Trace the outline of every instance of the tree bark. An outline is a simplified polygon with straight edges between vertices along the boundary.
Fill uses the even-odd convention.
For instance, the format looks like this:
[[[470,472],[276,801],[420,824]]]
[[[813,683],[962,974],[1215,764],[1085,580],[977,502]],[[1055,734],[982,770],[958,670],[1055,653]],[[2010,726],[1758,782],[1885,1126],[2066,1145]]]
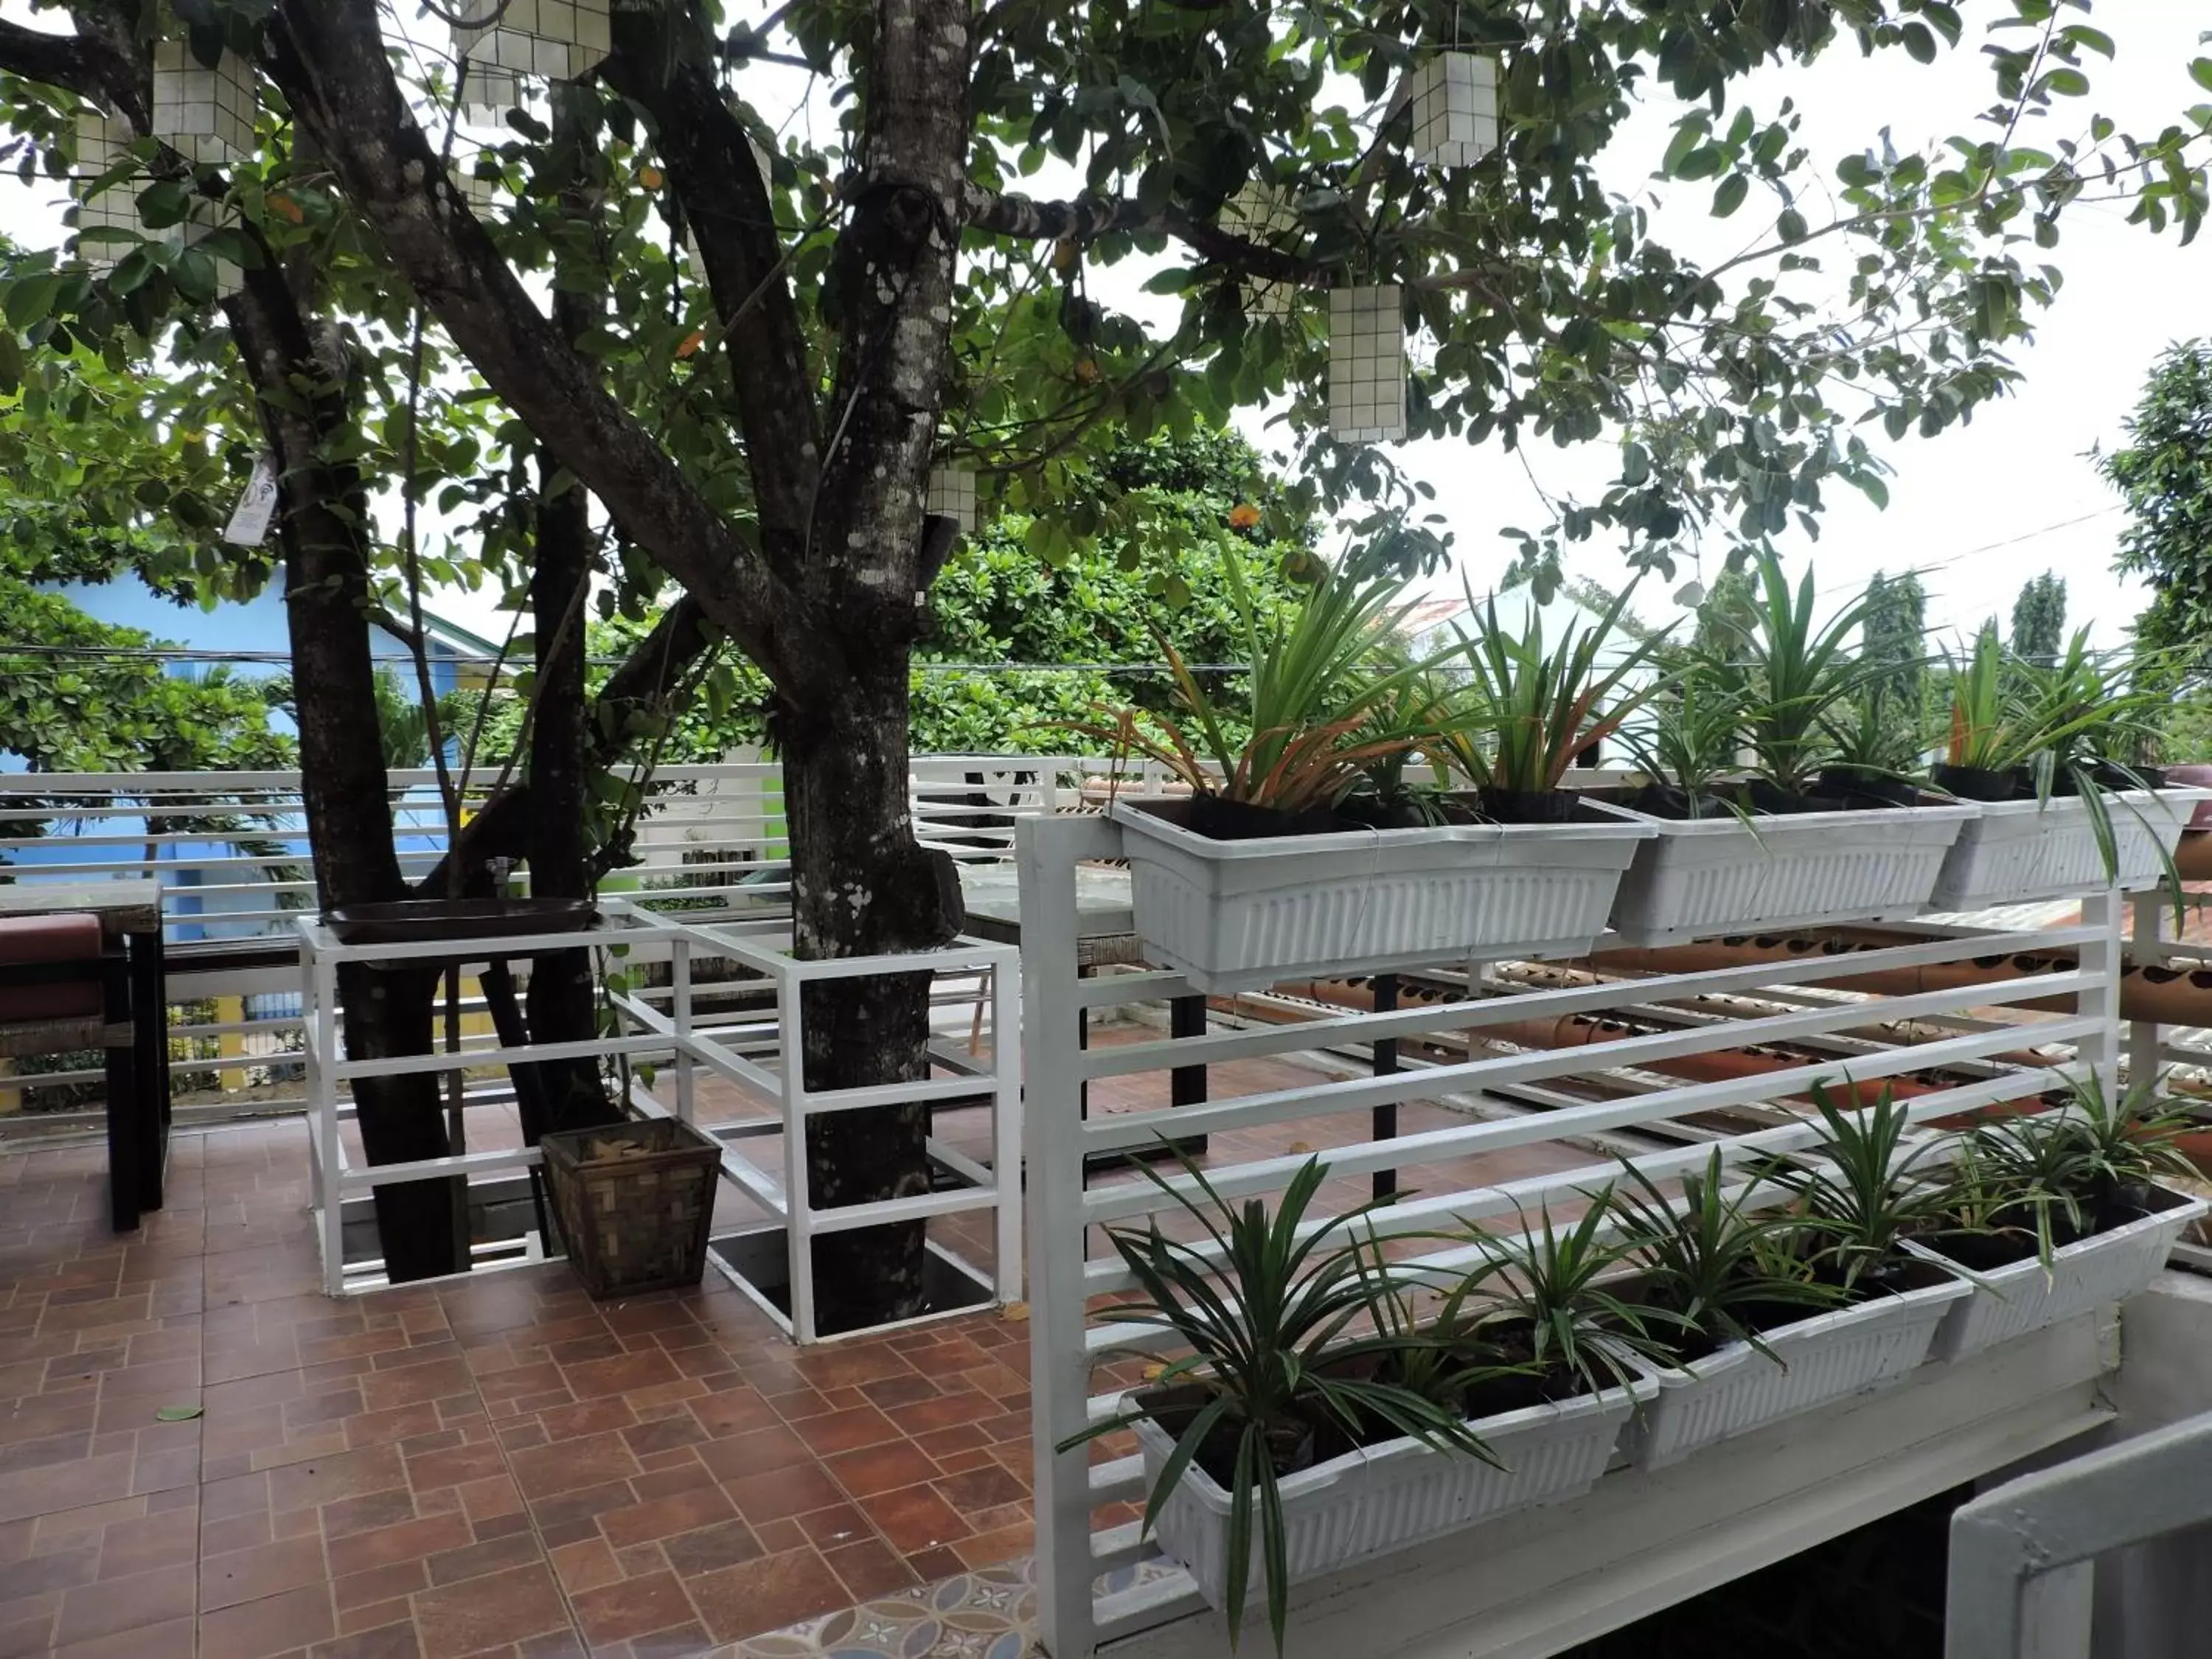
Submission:
[[[825,716],[789,715],[783,723],[785,799],[793,854],[796,947],[802,957],[830,957],[927,949],[946,942],[960,914],[957,880],[948,857],[915,843],[908,802],[907,662],[903,649],[889,653]],[[817,981],[802,994],[801,1014],[806,1088],[816,1091],[919,1079],[928,1074],[927,973]],[[919,1194],[929,1189],[927,1104],[829,1112],[807,1126],[810,1200],[817,1209]],[[915,1221],[822,1234],[814,1242],[817,1326],[825,1334],[924,1311],[924,1223]]]

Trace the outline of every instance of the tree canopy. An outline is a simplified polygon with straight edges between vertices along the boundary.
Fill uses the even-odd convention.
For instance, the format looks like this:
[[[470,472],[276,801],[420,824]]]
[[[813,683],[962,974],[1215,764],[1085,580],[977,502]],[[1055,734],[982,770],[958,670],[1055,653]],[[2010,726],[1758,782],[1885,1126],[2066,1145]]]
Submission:
[[[2212,638],[2212,343],[2191,341],[2175,344],[2157,362],[2124,428],[2128,442],[2098,459],[2101,472],[2123,496],[2128,518],[2115,565],[2119,573],[2142,577],[2154,591],[2152,603],[2136,621],[2136,637],[2147,646],[2179,652],[2202,667],[2206,639]]]
[[[2066,583],[2048,569],[2024,584],[2013,606],[2010,621],[2010,649],[2024,661],[2047,665],[2057,660],[2064,641],[2067,605]]]

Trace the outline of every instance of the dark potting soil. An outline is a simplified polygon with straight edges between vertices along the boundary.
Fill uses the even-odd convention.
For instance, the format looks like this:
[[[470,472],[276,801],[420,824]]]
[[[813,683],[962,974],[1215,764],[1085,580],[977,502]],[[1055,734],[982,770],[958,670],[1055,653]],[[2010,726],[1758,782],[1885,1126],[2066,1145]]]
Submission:
[[[1999,1233],[1959,1231],[1931,1235],[1922,1242],[1972,1272],[1988,1272],[2036,1257],[2041,1247],[2032,1213]],[[2052,1211],[2048,1221],[2053,1250],[2125,1225],[2154,1212],[2142,1194],[2124,1192],[2085,1206],[2084,1225],[2075,1227],[2062,1209]]]
[[[1697,797],[1695,811],[1688,793],[1674,786],[1656,783],[1645,785],[1628,796],[1625,805],[1648,816],[1674,821],[1733,819],[1735,816],[1728,803],[1717,796],[1704,793]]]
[[[1486,817],[1498,823],[1567,823],[1582,818],[1585,804],[1577,792],[1562,790],[1532,792],[1483,787],[1477,793]]]
[[[1180,815],[1170,819],[1192,831],[1212,840],[1234,841],[1332,833],[1350,827],[1334,812],[1315,810],[1296,813],[1200,793],[1180,804]],[[1164,810],[1159,816],[1170,817]]]
[[[1920,804],[1919,791],[1911,781],[1847,767],[1826,767],[1819,773],[1815,797],[1841,801],[1852,810],[1869,810],[1895,807],[1911,807]]]
[[[1960,799],[1984,802],[2001,802],[2034,795],[2033,776],[2024,769],[1994,770],[1938,763],[1930,769],[1930,777],[1938,787]]]

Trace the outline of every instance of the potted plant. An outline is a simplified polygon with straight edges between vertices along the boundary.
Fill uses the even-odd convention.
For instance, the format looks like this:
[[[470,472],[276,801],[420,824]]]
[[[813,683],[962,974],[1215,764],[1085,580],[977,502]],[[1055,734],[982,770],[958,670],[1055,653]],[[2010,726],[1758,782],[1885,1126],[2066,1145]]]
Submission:
[[[1973,1352],[2141,1292],[2156,1275],[2182,1231],[2207,1212],[2205,1201],[2159,1183],[2160,1176],[2194,1176],[2196,1168],[2176,1145],[2188,1122],[2165,1109],[2153,1079],[2143,1079],[2114,1101],[2094,1071],[2073,1084],[2056,1110],[1979,1124],[1962,1137],[1948,1204],[1937,1223],[1909,1243],[1915,1254],[1972,1274],[1972,1294],[1949,1310],[1933,1351],[1945,1360]]]
[[[1969,1286],[1904,1251],[1905,1237],[1940,1213],[1945,1186],[1930,1146],[1906,1139],[1907,1115],[1886,1089],[1872,1107],[1846,1113],[1817,1085],[1813,1094],[1826,1132],[1812,1158],[1775,1166],[1766,1176],[1795,1195],[1791,1207],[1771,1215],[1751,1208],[1746,1194],[1728,1193],[1717,1151],[1701,1177],[1687,1177],[1676,1200],[1644,1179],[1627,1207],[1646,1241],[1638,1253],[1652,1300],[1682,1315],[1686,1334],[1657,1376],[1658,1394],[1640,1422],[1634,1454],[1642,1463],[1663,1466],[1700,1448],[1904,1377],[1923,1362],[1947,1310]]]
[[[1232,1205],[1181,1154],[1182,1184],[1143,1169],[1196,1223],[1218,1255],[1148,1229],[1109,1228],[1108,1236],[1139,1287],[1139,1298],[1099,1310],[1096,1318],[1152,1331],[1189,1349],[1124,1401],[1124,1409],[1062,1443],[1062,1451],[1127,1426],[1136,1430],[1149,1489],[1143,1523],[1238,1633],[1253,1584],[1261,1587],[1279,1650],[1292,1583],[1455,1528],[1477,1504],[1466,1494],[1494,1471],[1496,1455],[1452,1402],[1477,1374],[1393,1310],[1402,1307],[1394,1270],[1358,1231],[1366,1205],[1325,1229],[1306,1229],[1307,1213],[1328,1173],[1317,1158],[1296,1172],[1271,1216],[1260,1200]]]
[[[1845,630],[1865,608],[1863,599],[1823,629],[1814,629],[1811,572],[1793,595],[1771,557],[1760,561],[1761,600],[1749,622],[1723,620],[1737,646],[1726,656],[1692,660],[1672,696],[1654,705],[1648,731],[1632,740],[1642,763],[1669,787],[1665,796],[1645,790],[1632,805],[1655,808],[1656,838],[1641,848],[1616,896],[1612,925],[1632,943],[1659,944],[1740,930],[1910,919],[1923,910],[1951,846],[1974,808],[1955,805],[1905,807],[1870,802],[1863,787],[1849,796],[1808,793],[1848,759],[1889,750],[1842,715],[1859,703],[1875,706],[1870,683],[1841,655]],[[1747,787],[1723,780],[1741,746],[1754,756],[1757,774]],[[1699,809],[1679,817],[1666,811],[1678,799]]]
[[[2118,656],[2090,650],[2086,629],[2076,633],[2062,657],[2050,664],[2027,663],[2006,652],[1991,623],[1981,629],[1965,659],[1952,663],[1953,698],[1946,759],[1932,774],[1938,787],[1980,804],[1976,817],[1958,838],[1930,897],[1935,907],[1947,911],[2170,883],[2179,904],[2180,888],[2172,854],[2205,791],[2158,787],[2163,781],[2134,763],[2154,734],[2151,720],[2162,696]]]
[[[1136,929],[1152,956],[1207,990],[1253,989],[1284,977],[1342,967],[1405,967],[1492,955],[1579,951],[1602,929],[1614,886],[1644,830],[1626,822],[1578,826],[1571,836],[1455,823],[1393,829],[1365,828],[1341,815],[1345,801],[1370,782],[1375,767],[1425,750],[1440,752],[1478,713],[1412,691],[1459,647],[1392,665],[1384,650],[1404,611],[1402,576],[1370,574],[1355,561],[1328,574],[1285,626],[1264,630],[1253,615],[1231,555],[1231,580],[1251,649],[1252,732],[1241,745],[1196,678],[1168,647],[1185,720],[1158,720],[1156,737],[1133,714],[1085,731],[1158,759],[1192,792],[1187,799],[1115,799],[1109,811],[1121,827],[1131,868]]]

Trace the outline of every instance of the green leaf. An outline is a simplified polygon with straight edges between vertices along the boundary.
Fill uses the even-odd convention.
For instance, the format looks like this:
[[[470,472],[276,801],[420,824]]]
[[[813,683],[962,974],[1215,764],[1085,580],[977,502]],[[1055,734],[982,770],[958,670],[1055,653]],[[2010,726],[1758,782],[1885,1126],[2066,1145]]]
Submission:
[[[1903,42],[1908,52],[1916,61],[1924,64],[1932,63],[1937,55],[1937,46],[1932,33],[1923,23],[1913,20],[1904,24],[1901,30]]]
[[[1714,216],[1725,217],[1732,216],[1742,204],[1747,195],[1750,180],[1745,173],[1732,173],[1723,180],[1717,191],[1711,211]]]
[[[2208,90],[2212,90],[2212,58],[2200,58],[2191,61],[2189,66],[2189,73],[2197,84]]]

